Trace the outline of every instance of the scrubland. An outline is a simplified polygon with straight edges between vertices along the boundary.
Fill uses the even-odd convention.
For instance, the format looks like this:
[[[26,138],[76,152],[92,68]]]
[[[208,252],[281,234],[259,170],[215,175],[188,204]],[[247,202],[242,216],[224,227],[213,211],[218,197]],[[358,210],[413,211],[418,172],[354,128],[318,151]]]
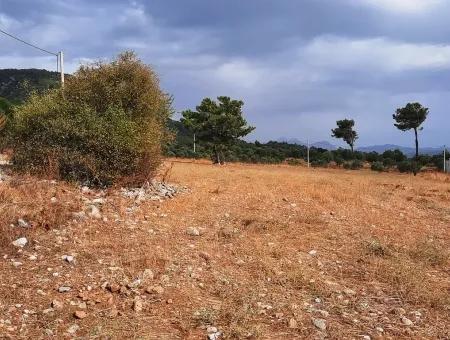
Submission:
[[[100,339],[201,339],[208,337],[220,339],[296,339],[309,338],[352,339],[444,339],[450,337],[450,177],[441,174],[425,173],[415,177],[408,175],[327,169],[309,169],[304,167],[230,164],[215,167],[207,162],[167,159],[160,171],[160,179],[187,188],[171,199],[158,200],[124,197],[118,187],[105,190],[82,190],[77,186],[29,177],[12,177],[0,184],[0,337],[29,339],[74,337]],[[11,242],[26,236],[28,243],[23,247],[16,247]],[[92,205],[97,206],[99,211],[80,213]]]

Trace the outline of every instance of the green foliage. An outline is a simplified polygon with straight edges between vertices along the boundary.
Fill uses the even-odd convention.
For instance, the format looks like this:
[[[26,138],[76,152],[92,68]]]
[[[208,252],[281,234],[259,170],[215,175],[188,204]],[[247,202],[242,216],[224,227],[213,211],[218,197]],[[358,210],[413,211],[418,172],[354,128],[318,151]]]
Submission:
[[[241,137],[245,136],[255,129],[254,127],[248,126],[246,121],[243,117],[242,107],[244,103],[238,100],[233,100],[228,97],[222,96],[217,98],[217,102],[207,98],[203,99],[200,105],[196,107],[196,111],[187,110],[182,113],[183,117],[181,121],[187,128],[195,133],[199,141],[205,142],[211,146],[214,153],[215,161],[222,163],[225,149],[234,143]]]
[[[422,166],[418,164],[415,160],[406,160],[399,163],[398,163],[397,167],[399,172],[404,173],[412,173],[416,174],[416,173],[420,172]]]
[[[372,163],[375,162],[379,161],[380,157],[380,156],[377,152],[373,151],[368,153],[365,156],[365,160]]]
[[[311,166],[314,167],[324,167],[324,168],[328,167],[329,163],[330,162],[328,162],[324,159],[316,159],[318,160],[314,160],[311,162]]]
[[[391,159],[393,162],[398,163],[396,162],[401,162],[407,159],[407,156],[403,154],[400,150],[396,149],[397,150],[387,150],[382,154],[382,158],[385,159]]]
[[[396,112],[393,116],[393,119],[397,122],[394,124],[399,130],[406,131],[412,129],[418,129],[422,123],[426,120],[429,110],[428,108],[424,107],[419,103],[408,103],[405,107],[397,109]]]
[[[421,124],[425,121],[429,112],[428,108],[424,107],[419,103],[408,103],[405,107],[397,109],[395,114],[393,114],[393,118],[395,121],[394,125],[402,131],[405,131],[413,129],[415,134],[416,161],[418,160],[419,156],[418,129],[422,130],[424,128],[420,128]],[[413,166],[414,175],[416,175],[418,166]]]
[[[352,160],[354,161],[344,163],[344,168],[348,170],[357,170],[362,168],[363,166],[363,162],[359,160],[355,159],[356,160]]]
[[[6,126],[8,118],[11,115],[12,107],[11,103],[6,99],[0,97],[0,131],[4,130]]]
[[[371,170],[379,172],[381,172],[385,171],[385,168],[382,162],[376,161],[371,164]]]
[[[169,97],[160,90],[158,79],[150,67],[143,64],[133,53],[127,52],[120,55],[111,63],[99,62],[81,67],[67,82],[64,89],[52,90],[42,95],[34,94],[22,105],[14,109],[11,127],[8,131],[8,141],[10,146],[14,148],[13,165],[17,170],[40,174],[59,175],[62,179],[84,182],[94,185],[109,185],[127,176],[134,181],[141,182],[149,177],[159,164],[161,148],[169,136],[165,128],[166,122],[171,113]]]
[[[46,70],[32,69],[2,69],[0,72],[0,96],[14,103],[20,103],[27,99],[31,92],[44,93],[46,90],[59,88],[60,84],[59,79],[60,75],[56,72],[51,72]]]
[[[332,129],[332,137],[340,139],[343,139],[351,148],[351,149],[353,153],[355,141],[358,139],[358,135],[354,128],[355,123],[354,120],[344,119],[345,120],[340,120],[336,122],[338,128]]]

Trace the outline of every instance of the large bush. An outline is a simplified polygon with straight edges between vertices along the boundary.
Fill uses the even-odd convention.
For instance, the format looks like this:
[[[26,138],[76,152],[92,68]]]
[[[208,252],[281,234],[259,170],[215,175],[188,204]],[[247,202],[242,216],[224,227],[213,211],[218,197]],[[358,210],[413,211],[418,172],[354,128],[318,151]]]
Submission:
[[[419,173],[421,169],[423,167],[414,160],[406,160],[399,163],[398,163],[397,167],[400,173]]]
[[[81,67],[66,83],[64,89],[52,90],[42,95],[34,94],[22,105],[14,110],[12,122],[8,131],[8,142],[14,150],[13,165],[17,170],[33,173],[56,175],[64,179],[83,182],[93,185],[109,185],[119,180],[124,179],[141,182],[149,178],[160,163],[162,146],[168,138],[166,123],[171,113],[171,98],[161,91],[158,78],[151,68],[143,63],[131,52],[126,52],[110,63],[98,62]]]

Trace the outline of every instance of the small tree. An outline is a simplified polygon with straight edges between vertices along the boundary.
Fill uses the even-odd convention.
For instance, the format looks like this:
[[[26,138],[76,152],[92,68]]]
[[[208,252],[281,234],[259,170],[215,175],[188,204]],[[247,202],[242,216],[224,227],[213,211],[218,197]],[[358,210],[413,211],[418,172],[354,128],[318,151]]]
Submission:
[[[355,141],[358,139],[358,135],[356,131],[353,129],[355,124],[354,120],[344,119],[345,120],[340,120],[335,123],[337,123],[337,127],[338,128],[332,129],[332,137],[342,139],[350,146],[352,152],[353,154]]]
[[[217,97],[218,102],[214,101],[209,98],[203,99],[200,105],[196,107],[196,111],[187,110],[182,113],[183,117],[181,120],[186,127],[195,133],[199,140],[206,142],[212,148],[214,156],[214,162],[223,164],[224,160],[222,156],[225,148],[241,137],[245,136],[255,129],[254,127],[248,126],[246,121],[243,117],[242,106],[245,104],[239,100],[233,100],[225,96]]]
[[[416,151],[415,156],[417,161],[419,154],[418,134],[418,130],[422,130],[421,124],[425,121],[429,112],[428,108],[424,107],[419,103],[408,103],[405,107],[397,109],[395,114],[393,114],[393,119],[396,121],[395,126],[402,131],[413,129],[415,134],[415,145]]]

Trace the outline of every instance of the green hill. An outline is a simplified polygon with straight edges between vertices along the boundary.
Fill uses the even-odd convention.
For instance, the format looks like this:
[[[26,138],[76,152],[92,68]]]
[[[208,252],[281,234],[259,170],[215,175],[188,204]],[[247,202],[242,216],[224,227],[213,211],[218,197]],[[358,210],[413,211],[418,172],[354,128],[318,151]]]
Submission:
[[[0,69],[0,97],[2,97],[13,103],[19,103],[23,101],[31,91],[36,91],[41,92],[59,86],[59,73],[45,70],[35,69]]]

